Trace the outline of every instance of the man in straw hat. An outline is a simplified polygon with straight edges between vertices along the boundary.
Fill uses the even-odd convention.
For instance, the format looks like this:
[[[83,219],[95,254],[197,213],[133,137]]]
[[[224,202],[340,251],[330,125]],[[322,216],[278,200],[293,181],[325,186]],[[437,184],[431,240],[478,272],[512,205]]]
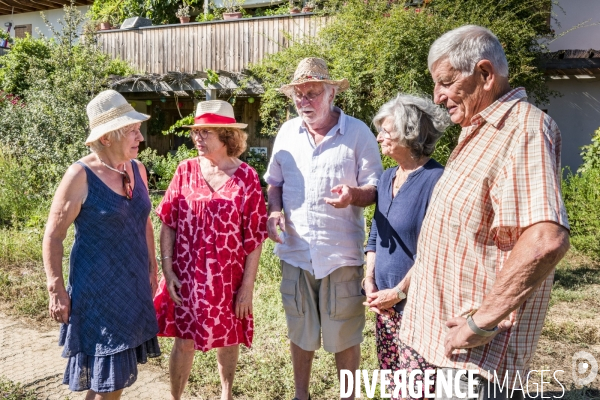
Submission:
[[[361,281],[363,277],[363,244],[365,237],[362,208],[374,202],[377,186],[382,170],[380,155],[375,137],[364,123],[347,115],[333,105],[336,93],[348,89],[348,80],[331,80],[325,60],[317,58],[305,58],[299,63],[291,83],[281,87],[280,91],[293,100],[299,116],[283,124],[276,138],[271,159],[264,179],[268,182],[269,214],[268,224],[269,237],[277,243],[275,251],[281,260],[283,278],[280,289],[287,320],[295,382],[295,400],[309,400],[309,379],[314,352],[320,347],[322,333],[324,350],[335,353],[337,369],[357,370],[360,362],[360,346],[365,319]]]

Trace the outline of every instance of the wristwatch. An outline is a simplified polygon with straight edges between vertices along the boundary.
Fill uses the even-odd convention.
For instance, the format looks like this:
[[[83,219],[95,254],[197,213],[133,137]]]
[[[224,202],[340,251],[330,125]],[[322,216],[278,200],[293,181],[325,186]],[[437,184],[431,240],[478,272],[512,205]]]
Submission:
[[[395,289],[397,296],[397,298],[401,301],[407,298],[407,294],[401,290],[401,289],[396,286],[394,289]]]
[[[470,311],[466,318],[469,328],[476,334],[480,336],[487,337],[494,335],[498,329],[497,325],[491,330],[482,329],[478,327],[475,323],[472,318],[472,314],[473,316],[477,310],[475,308],[475,310]]]

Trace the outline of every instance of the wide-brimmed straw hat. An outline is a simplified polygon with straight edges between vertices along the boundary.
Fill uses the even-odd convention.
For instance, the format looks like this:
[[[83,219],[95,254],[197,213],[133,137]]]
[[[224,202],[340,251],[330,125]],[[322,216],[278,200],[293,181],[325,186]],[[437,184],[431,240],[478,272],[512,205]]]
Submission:
[[[320,58],[311,57],[301,60],[294,74],[292,82],[281,87],[279,91],[291,97],[293,93],[294,86],[310,82],[317,82],[326,83],[337,87],[338,92],[344,91],[349,88],[349,83],[347,79],[335,80],[331,79],[326,62]]]
[[[98,94],[87,106],[87,114],[89,119],[90,129],[90,133],[84,144],[88,145],[99,139],[107,133],[124,127],[133,124],[142,122],[148,120],[151,116],[137,112],[127,101],[121,94],[113,90],[106,90]]]
[[[238,128],[242,129],[247,127],[247,124],[241,123],[237,123],[235,119],[233,108],[228,102],[220,100],[211,100],[198,103],[195,115],[194,124],[192,125],[183,125],[188,128],[201,127],[223,127]]]

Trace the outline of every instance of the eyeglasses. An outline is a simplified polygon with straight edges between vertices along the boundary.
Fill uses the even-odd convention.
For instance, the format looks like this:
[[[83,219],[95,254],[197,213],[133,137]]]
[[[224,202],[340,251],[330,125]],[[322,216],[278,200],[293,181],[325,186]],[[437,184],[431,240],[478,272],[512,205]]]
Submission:
[[[133,191],[131,185],[131,180],[126,170],[122,171],[122,175],[123,187],[125,191],[125,195],[128,200],[131,200],[133,196]]]
[[[322,94],[324,93],[324,90],[318,93],[312,92],[312,91],[305,94],[295,91],[294,92],[292,96],[295,101],[299,103],[305,98],[309,103],[311,103],[315,100]]]
[[[193,135],[200,136],[203,140],[207,139],[208,136],[211,131],[210,130],[202,129],[192,129],[191,134]]]
[[[378,136],[381,135],[385,139],[392,139],[392,137],[391,133],[382,128],[381,127],[378,131]]]

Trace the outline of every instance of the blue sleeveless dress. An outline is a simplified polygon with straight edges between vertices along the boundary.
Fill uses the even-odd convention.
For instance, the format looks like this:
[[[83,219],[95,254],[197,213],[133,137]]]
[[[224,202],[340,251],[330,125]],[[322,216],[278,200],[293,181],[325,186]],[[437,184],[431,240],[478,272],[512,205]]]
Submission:
[[[151,203],[135,162],[131,161],[135,185],[131,201],[113,191],[103,182],[83,162],[78,162],[87,172],[88,194],[75,221],[75,240],[71,251],[69,275],[67,290],[71,298],[71,309],[69,324],[61,324],[59,345],[64,346],[62,356],[69,359],[62,382],[73,391],[93,390],[100,393],[116,391],[132,385],[137,378],[137,362],[145,363],[148,357],[156,357],[161,354],[156,336],[158,329],[149,279],[149,261],[146,240],[146,224],[151,208]]]

